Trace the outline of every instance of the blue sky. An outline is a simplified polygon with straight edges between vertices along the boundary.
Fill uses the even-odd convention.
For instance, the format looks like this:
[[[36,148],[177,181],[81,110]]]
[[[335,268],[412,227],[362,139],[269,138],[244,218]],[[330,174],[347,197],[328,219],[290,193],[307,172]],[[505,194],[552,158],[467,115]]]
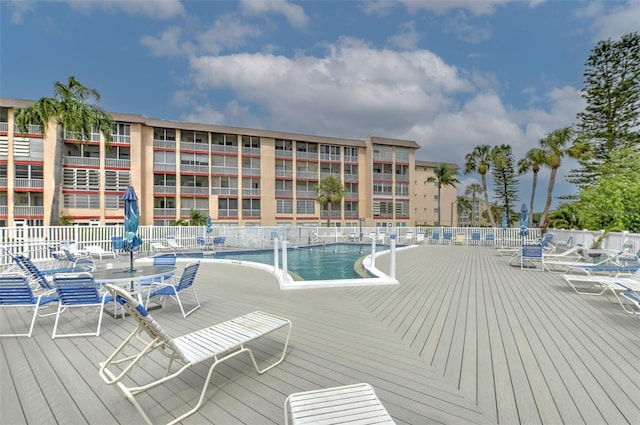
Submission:
[[[585,62],[596,42],[640,30],[640,0],[590,2],[538,0],[520,1],[495,0],[477,1],[295,1],[273,0],[217,1],[145,0],[136,1],[0,1],[0,96],[30,100],[52,95],[52,84],[72,76],[103,94],[100,105],[109,111],[141,114],[149,117],[360,139],[370,135],[418,141],[417,159],[464,165],[464,156],[478,144],[511,144],[517,160],[551,130],[573,124],[584,105],[580,93]],[[572,165],[568,159],[560,170],[554,196],[575,193],[575,188],[563,180]],[[542,171],[539,178],[535,210],[543,210],[549,172]],[[529,204],[531,176],[521,177],[520,201]],[[460,175],[459,193],[471,182],[479,182],[479,175]]]

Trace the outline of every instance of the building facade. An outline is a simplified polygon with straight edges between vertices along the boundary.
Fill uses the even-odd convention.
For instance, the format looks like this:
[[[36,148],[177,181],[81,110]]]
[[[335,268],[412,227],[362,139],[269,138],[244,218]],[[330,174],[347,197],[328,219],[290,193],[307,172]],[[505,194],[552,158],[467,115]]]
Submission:
[[[130,184],[135,188],[139,198],[142,225],[168,225],[178,219],[189,219],[192,209],[211,217],[216,224],[273,226],[278,225],[325,225],[329,210],[317,202],[317,184],[326,176],[335,175],[345,187],[345,196],[339,206],[332,205],[331,224],[338,226],[410,226],[435,223],[433,211],[437,202],[432,193],[422,198],[422,183],[437,164],[425,163],[418,167],[414,158],[419,145],[414,141],[369,136],[362,140],[338,138],[153,119],[139,115],[111,113],[115,123],[111,145],[107,147],[97,130],[87,142],[68,132],[64,136],[63,181],[60,189],[53,186],[53,160],[56,142],[56,129],[31,124],[27,134],[20,134],[14,126],[14,110],[31,105],[31,101],[0,98],[0,225],[11,226],[17,224],[48,225],[54,190],[61,190],[61,212],[76,223],[120,224],[123,219],[121,195]],[[456,188],[442,188],[443,208],[451,197],[455,201]]]

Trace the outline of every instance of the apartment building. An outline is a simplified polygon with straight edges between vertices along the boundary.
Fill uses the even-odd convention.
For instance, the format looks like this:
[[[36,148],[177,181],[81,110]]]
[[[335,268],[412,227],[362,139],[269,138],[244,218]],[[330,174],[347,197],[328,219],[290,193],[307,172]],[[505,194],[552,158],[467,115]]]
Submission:
[[[61,190],[61,211],[76,223],[120,224],[123,219],[121,195],[130,184],[135,188],[139,198],[142,225],[168,225],[178,218],[188,219],[193,209],[210,216],[216,224],[273,226],[278,225],[325,225],[329,210],[317,202],[317,185],[325,176],[333,175],[339,178],[345,188],[344,200],[331,208],[331,224],[338,226],[410,226],[435,223],[433,212],[438,198],[418,196],[417,191],[437,163],[425,163],[417,168],[415,155],[419,145],[414,141],[369,136],[364,139],[347,139],[155,119],[133,114],[110,113],[115,121],[112,144],[107,148],[97,130],[87,142],[68,132],[64,136],[63,181],[61,188],[53,187],[52,178],[57,129],[31,125],[27,134],[20,134],[14,126],[14,109],[29,106],[31,101],[0,98],[0,225],[9,226],[21,223],[36,225],[48,224],[50,207],[54,191]],[[442,188],[443,206],[455,197],[455,188]]]

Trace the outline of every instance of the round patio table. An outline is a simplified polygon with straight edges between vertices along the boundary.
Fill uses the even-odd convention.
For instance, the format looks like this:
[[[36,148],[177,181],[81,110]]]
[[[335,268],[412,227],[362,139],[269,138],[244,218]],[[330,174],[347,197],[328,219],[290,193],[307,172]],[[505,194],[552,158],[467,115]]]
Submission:
[[[109,283],[121,286],[125,284],[129,284],[132,292],[137,294],[139,303],[143,304],[140,287],[142,281],[151,281],[158,278],[164,279],[171,276],[177,271],[177,267],[173,266],[160,266],[146,265],[144,266],[134,266],[134,268],[127,267],[107,269],[96,271],[92,273],[95,282],[99,284],[104,284]]]

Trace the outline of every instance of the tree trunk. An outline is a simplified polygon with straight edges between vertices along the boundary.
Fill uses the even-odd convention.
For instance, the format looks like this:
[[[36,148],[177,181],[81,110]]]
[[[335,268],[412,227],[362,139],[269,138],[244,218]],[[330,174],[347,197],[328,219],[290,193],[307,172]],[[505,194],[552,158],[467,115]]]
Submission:
[[[554,188],[557,171],[558,167],[553,167],[551,171],[548,188],[546,204],[541,217],[541,226],[540,226],[542,234],[546,233],[546,230],[548,226],[548,213],[551,205],[553,188]]]
[[[327,203],[328,209],[327,226],[328,227],[330,227],[331,216],[332,210],[332,206],[331,202],[329,202]]]
[[[484,197],[487,204],[487,206],[488,210],[487,210],[491,225],[493,228],[497,228],[496,223],[491,210],[491,205],[490,207],[489,201],[486,183],[486,174],[482,174],[482,184],[484,192]]]
[[[530,210],[531,224],[532,222],[533,216],[533,212],[534,200],[537,183],[537,173],[535,170],[533,174],[532,188],[532,192],[530,200],[530,207],[529,212]]]
[[[441,217],[441,185],[439,181],[438,184],[438,225],[441,226],[442,226]]]
[[[54,156],[53,191],[50,211],[49,226],[58,226],[60,217],[60,198],[63,176],[63,159],[65,146],[64,145],[64,127],[59,123],[56,130],[56,144]]]

